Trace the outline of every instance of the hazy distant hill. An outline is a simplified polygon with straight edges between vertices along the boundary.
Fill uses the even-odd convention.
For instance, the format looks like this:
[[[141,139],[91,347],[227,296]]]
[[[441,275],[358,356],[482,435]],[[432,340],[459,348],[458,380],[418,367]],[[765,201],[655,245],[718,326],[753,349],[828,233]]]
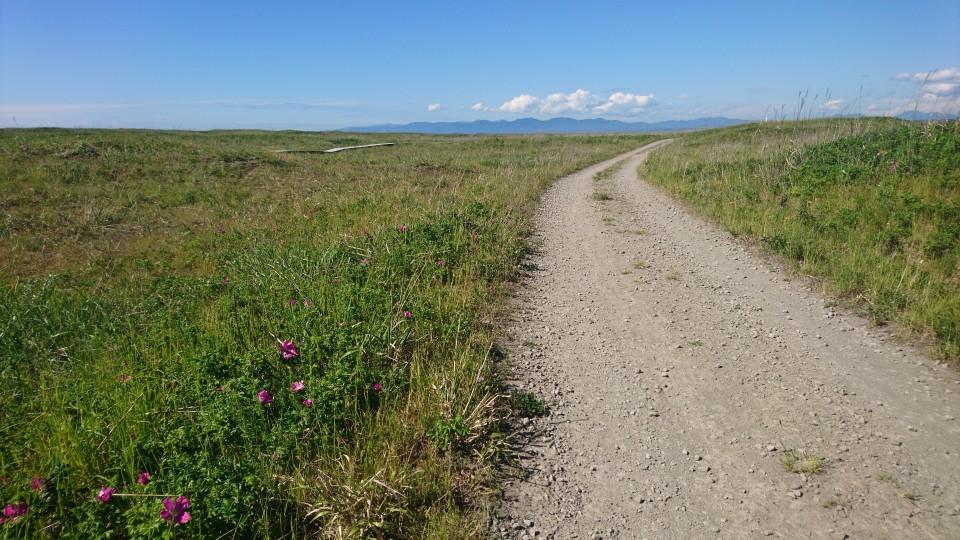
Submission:
[[[957,119],[957,115],[955,114],[931,113],[908,111],[898,114],[897,118],[905,120],[916,121],[945,120],[953,120]]]
[[[349,128],[343,131],[364,132],[396,132],[442,134],[500,134],[523,133],[609,133],[688,130],[721,127],[748,122],[744,120],[718,117],[656,122],[625,122],[600,118],[579,120],[571,118],[560,117],[547,120],[541,120],[533,118],[522,118],[514,120],[481,120],[466,122],[418,122],[406,124],[388,124]]]

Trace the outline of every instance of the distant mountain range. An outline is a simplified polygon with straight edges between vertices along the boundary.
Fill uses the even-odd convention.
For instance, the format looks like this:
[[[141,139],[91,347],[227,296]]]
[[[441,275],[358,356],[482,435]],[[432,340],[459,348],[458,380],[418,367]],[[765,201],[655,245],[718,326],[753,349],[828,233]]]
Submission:
[[[957,114],[931,113],[907,111],[898,115],[897,118],[912,121],[922,121],[924,122],[934,120],[957,120]]]
[[[514,120],[484,120],[457,122],[418,122],[406,124],[387,124],[348,128],[342,131],[377,133],[396,132],[403,133],[454,134],[499,134],[542,133],[616,133],[689,130],[722,127],[749,122],[745,120],[717,117],[655,122],[626,122],[601,118],[589,119],[577,119],[561,117],[545,120],[530,118],[522,118]]]

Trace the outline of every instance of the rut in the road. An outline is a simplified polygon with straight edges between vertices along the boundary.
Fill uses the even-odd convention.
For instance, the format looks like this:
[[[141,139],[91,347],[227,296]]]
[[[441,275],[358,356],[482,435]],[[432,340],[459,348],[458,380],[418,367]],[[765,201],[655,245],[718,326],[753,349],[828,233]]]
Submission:
[[[628,155],[619,172],[596,181],[593,175],[618,161],[614,159],[558,181],[544,197],[537,219],[531,270],[515,299],[513,317],[505,330],[517,385],[527,386],[550,404],[552,413],[527,426],[534,433],[528,478],[507,487],[506,500],[492,526],[495,534],[507,537],[608,538],[784,537],[960,538],[960,425],[957,420],[958,375],[856,317],[839,312],[809,288],[637,178],[636,168],[657,143]],[[788,472],[782,462],[793,451],[809,459],[810,474]]]

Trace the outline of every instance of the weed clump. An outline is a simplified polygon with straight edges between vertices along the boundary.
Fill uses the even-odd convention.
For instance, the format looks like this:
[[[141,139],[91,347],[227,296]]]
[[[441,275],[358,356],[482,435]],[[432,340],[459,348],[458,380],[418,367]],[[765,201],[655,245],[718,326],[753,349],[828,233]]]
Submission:
[[[782,453],[780,459],[782,465],[786,471],[792,473],[812,475],[821,472],[825,463],[824,458],[808,452],[800,450],[790,450]]]
[[[548,413],[549,407],[531,392],[523,390],[513,390],[510,395],[510,401],[513,412],[517,415],[524,418],[542,416]]]

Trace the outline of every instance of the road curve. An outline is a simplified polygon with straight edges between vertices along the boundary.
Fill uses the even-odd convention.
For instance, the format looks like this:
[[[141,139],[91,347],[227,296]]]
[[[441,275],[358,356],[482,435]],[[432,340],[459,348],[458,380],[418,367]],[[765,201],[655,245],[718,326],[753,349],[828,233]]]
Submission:
[[[960,376],[953,369],[890,337],[887,331],[841,309],[777,266],[638,178],[636,170],[646,155],[668,141],[661,141],[559,180],[544,196],[537,217],[527,275],[517,291],[504,331],[515,385],[531,390],[550,404],[552,413],[525,425],[529,454],[522,462],[528,477],[507,484],[504,503],[492,521],[492,537],[520,538],[960,538],[960,423],[957,419]],[[791,450],[824,462],[817,474],[788,473],[782,462]],[[622,165],[617,173],[597,180],[595,174],[616,163]]]

